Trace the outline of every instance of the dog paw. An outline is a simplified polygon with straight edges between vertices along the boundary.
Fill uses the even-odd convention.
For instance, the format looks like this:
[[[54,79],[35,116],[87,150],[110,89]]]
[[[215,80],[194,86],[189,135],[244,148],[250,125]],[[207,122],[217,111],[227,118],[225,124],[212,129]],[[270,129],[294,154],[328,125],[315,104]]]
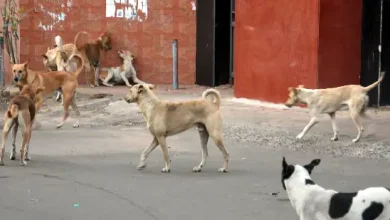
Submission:
[[[20,165],[23,166],[27,166],[27,162],[25,161],[21,161]]]
[[[146,163],[142,162],[141,161],[137,167],[138,170],[142,170],[142,169],[146,168]]]
[[[201,167],[200,167],[197,166],[193,168],[193,172],[201,172]]]
[[[296,136],[296,140],[301,140],[303,136],[304,135],[300,134]]]
[[[58,129],[62,127],[64,123],[63,122],[59,122],[61,123],[57,124],[56,128]]]
[[[356,138],[351,141],[354,143],[355,143],[359,141],[359,140],[360,139]]]
[[[170,171],[170,169],[165,167],[160,171],[164,173],[169,173]]]
[[[25,161],[31,161],[31,156],[27,155],[26,154]]]
[[[78,125],[77,123],[73,125],[73,128],[79,128],[79,123]]]
[[[220,168],[218,171],[222,173],[227,173],[228,172],[227,169],[223,168]]]
[[[15,160],[16,158],[16,152],[11,152],[10,156],[10,160]]]
[[[338,141],[338,137],[336,136],[335,136],[331,138],[331,141]]]

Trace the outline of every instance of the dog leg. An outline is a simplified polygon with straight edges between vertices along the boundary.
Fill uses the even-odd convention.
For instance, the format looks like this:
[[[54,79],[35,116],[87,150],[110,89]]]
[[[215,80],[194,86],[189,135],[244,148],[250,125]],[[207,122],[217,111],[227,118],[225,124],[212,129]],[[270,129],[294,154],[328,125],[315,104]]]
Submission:
[[[121,72],[120,75],[122,79],[125,83],[127,87],[131,87],[131,85],[126,77],[126,72]]]
[[[222,120],[219,115],[219,118],[217,119],[209,120],[210,122],[206,124],[206,129],[209,133],[210,136],[215,143],[215,144],[219,149],[222,153],[224,160],[223,168],[220,168],[218,171],[223,173],[228,172],[228,168],[229,154],[227,150],[225,149],[222,138],[222,130],[221,132],[222,123],[221,125]],[[218,122],[220,123],[215,123],[216,120],[220,121]]]
[[[332,126],[334,134],[332,138],[330,139],[333,141],[337,141],[338,139],[338,130],[337,125],[335,119],[335,112],[331,113],[329,113],[329,115],[331,119]]]
[[[160,171],[165,173],[170,172],[170,160],[168,152],[168,149],[166,141],[166,137],[162,136],[158,137],[157,138],[157,139],[159,143],[162,150],[163,156],[165,163],[165,167]]]
[[[18,128],[18,123],[15,123],[12,130],[12,150],[10,156],[10,160],[15,160],[16,156],[16,139]]]
[[[98,64],[95,68],[94,77],[94,83],[97,88],[99,85],[99,75],[100,67]]]
[[[363,130],[363,127],[361,123],[360,116],[359,112],[353,111],[352,110],[351,115],[353,120],[356,126],[357,126],[358,134],[356,138],[351,141],[355,143],[359,141]]]
[[[209,138],[209,134],[204,125],[198,125],[198,130],[201,142],[202,154],[202,159],[199,165],[193,168],[193,172],[201,172],[202,167],[205,165],[207,157],[208,157],[208,153],[207,144]]]
[[[144,169],[146,166],[146,159],[153,150],[159,145],[158,141],[154,136],[152,143],[142,152],[141,156],[140,161],[137,167],[138,169],[139,170]]]
[[[72,109],[74,110],[77,118],[76,117],[76,122],[73,126],[73,128],[78,128],[79,126],[79,119],[80,113],[76,104],[76,93],[77,95],[76,91],[75,91],[72,97],[71,104]]]
[[[301,133],[296,136],[296,139],[300,140],[301,139],[302,139],[304,135],[308,132],[309,129],[317,123],[318,123],[317,118],[314,116],[313,115],[309,122],[305,127]]]
[[[133,76],[132,79],[135,84],[146,84],[146,83],[138,79],[137,76]]]
[[[109,68],[108,73],[105,79],[103,81],[102,79],[102,84],[106,86],[111,87],[114,85],[112,84],[110,84],[108,83],[110,79],[111,80],[113,76],[114,75],[112,70],[110,69]]]
[[[29,155],[29,149],[31,137],[32,129],[32,127],[30,127],[28,131],[28,137],[26,145],[25,161],[31,161],[31,157]]]
[[[60,124],[59,122],[56,127],[57,129],[62,127],[64,123],[67,119],[69,115],[69,105],[71,104],[72,100],[72,96],[67,93],[65,94],[64,95],[64,115],[61,121],[60,120]]]
[[[13,125],[13,119],[8,119],[10,118],[6,119],[5,120],[2,135],[2,143],[0,151],[0,166],[3,166],[4,164],[3,159],[5,151],[5,145],[9,132]]]
[[[26,166],[27,164],[26,160],[25,162],[26,150],[26,146],[29,139],[30,128],[25,125],[23,127],[22,125],[23,134],[22,143],[20,153],[20,165],[22,166]]]

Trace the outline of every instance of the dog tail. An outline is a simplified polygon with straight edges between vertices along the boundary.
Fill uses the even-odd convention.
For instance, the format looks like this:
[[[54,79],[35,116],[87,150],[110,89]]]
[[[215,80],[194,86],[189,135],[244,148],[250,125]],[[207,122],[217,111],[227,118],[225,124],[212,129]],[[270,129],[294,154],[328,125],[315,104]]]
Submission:
[[[55,38],[55,43],[56,47],[62,50],[63,42],[62,37],[59,35],[58,34]]]
[[[379,80],[370,85],[366,87],[364,87],[364,90],[367,92],[371,90],[377,86],[383,81],[385,74],[385,72],[381,72],[381,75],[379,79],[377,79]]]
[[[74,45],[75,45],[78,50],[79,48],[77,44],[78,40],[78,39],[80,35],[80,34],[84,34],[88,35],[88,33],[84,31],[81,31],[77,33],[74,40]]]
[[[12,104],[7,112],[7,117],[10,118],[16,118],[18,116],[19,110],[19,106],[15,104]]]
[[[214,98],[211,102],[217,105],[218,106],[220,106],[221,101],[221,97],[219,91],[218,91],[215,89],[207,89],[207,90],[203,92],[202,97],[202,98],[207,100],[207,97],[209,97],[209,95],[213,95],[214,97]]]
[[[84,67],[84,61],[82,57],[80,55],[76,54],[72,54],[68,60],[68,63],[72,58],[77,57],[79,60],[81,65],[78,68],[75,73],[73,73],[76,77],[77,78],[79,74],[83,71]]]

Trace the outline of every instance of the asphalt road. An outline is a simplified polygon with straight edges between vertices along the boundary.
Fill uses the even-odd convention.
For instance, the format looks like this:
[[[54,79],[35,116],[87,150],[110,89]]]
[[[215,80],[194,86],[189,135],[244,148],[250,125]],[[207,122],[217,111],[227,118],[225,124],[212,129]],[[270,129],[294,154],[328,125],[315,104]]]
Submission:
[[[332,158],[328,156],[297,152],[265,150],[249,142],[238,142],[225,138],[225,143],[230,155],[229,173],[220,173],[216,170],[222,166],[222,156],[213,143],[209,142],[210,158],[201,173],[192,173],[192,168],[201,160],[199,138],[196,131],[192,130],[168,139],[172,164],[170,173],[160,173],[163,163],[161,151],[158,147],[148,159],[148,167],[142,171],[135,169],[141,152],[152,140],[145,127],[107,128],[85,128],[73,129],[70,124],[57,131],[51,126],[45,125],[41,129],[33,131],[31,150],[32,161],[25,167],[19,166],[19,160],[11,161],[7,158],[11,148],[10,139],[7,144],[5,166],[0,168],[0,219],[27,219],[31,220],[54,219],[78,220],[117,219],[169,219],[242,220],[257,219],[298,219],[289,202],[280,182],[281,162],[283,154],[290,163],[306,163],[317,157],[322,159],[320,166],[313,171],[313,179],[320,185],[342,191],[351,191],[373,185],[390,186],[390,167],[387,160],[375,160],[347,157]]]

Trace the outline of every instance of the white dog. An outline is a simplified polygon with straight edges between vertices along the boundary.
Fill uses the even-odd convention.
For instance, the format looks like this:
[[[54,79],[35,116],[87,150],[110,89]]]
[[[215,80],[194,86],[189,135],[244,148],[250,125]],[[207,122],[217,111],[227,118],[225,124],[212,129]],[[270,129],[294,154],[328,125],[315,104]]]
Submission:
[[[125,51],[120,49],[118,52],[119,56],[123,59],[123,64],[120,66],[108,68],[103,68],[102,67],[101,72],[107,71],[107,76],[104,78],[101,77],[102,83],[103,85],[111,87],[115,84],[121,84],[125,83],[127,87],[131,87],[131,85],[127,79],[131,79],[135,84],[144,84],[146,83],[142,81],[137,78],[137,74],[133,65],[133,63],[134,57],[130,51]],[[109,80],[113,82],[113,84],[109,84]]]
[[[316,159],[304,166],[298,165],[288,165],[283,156],[282,167],[282,183],[283,187],[286,191],[293,208],[296,210],[300,220],[383,220],[390,220],[390,192],[387,188],[381,187],[372,187],[361,190],[357,192],[349,193],[341,193],[334,190],[325,189],[320,186],[315,184],[310,175],[314,167],[319,165],[321,159]]]

